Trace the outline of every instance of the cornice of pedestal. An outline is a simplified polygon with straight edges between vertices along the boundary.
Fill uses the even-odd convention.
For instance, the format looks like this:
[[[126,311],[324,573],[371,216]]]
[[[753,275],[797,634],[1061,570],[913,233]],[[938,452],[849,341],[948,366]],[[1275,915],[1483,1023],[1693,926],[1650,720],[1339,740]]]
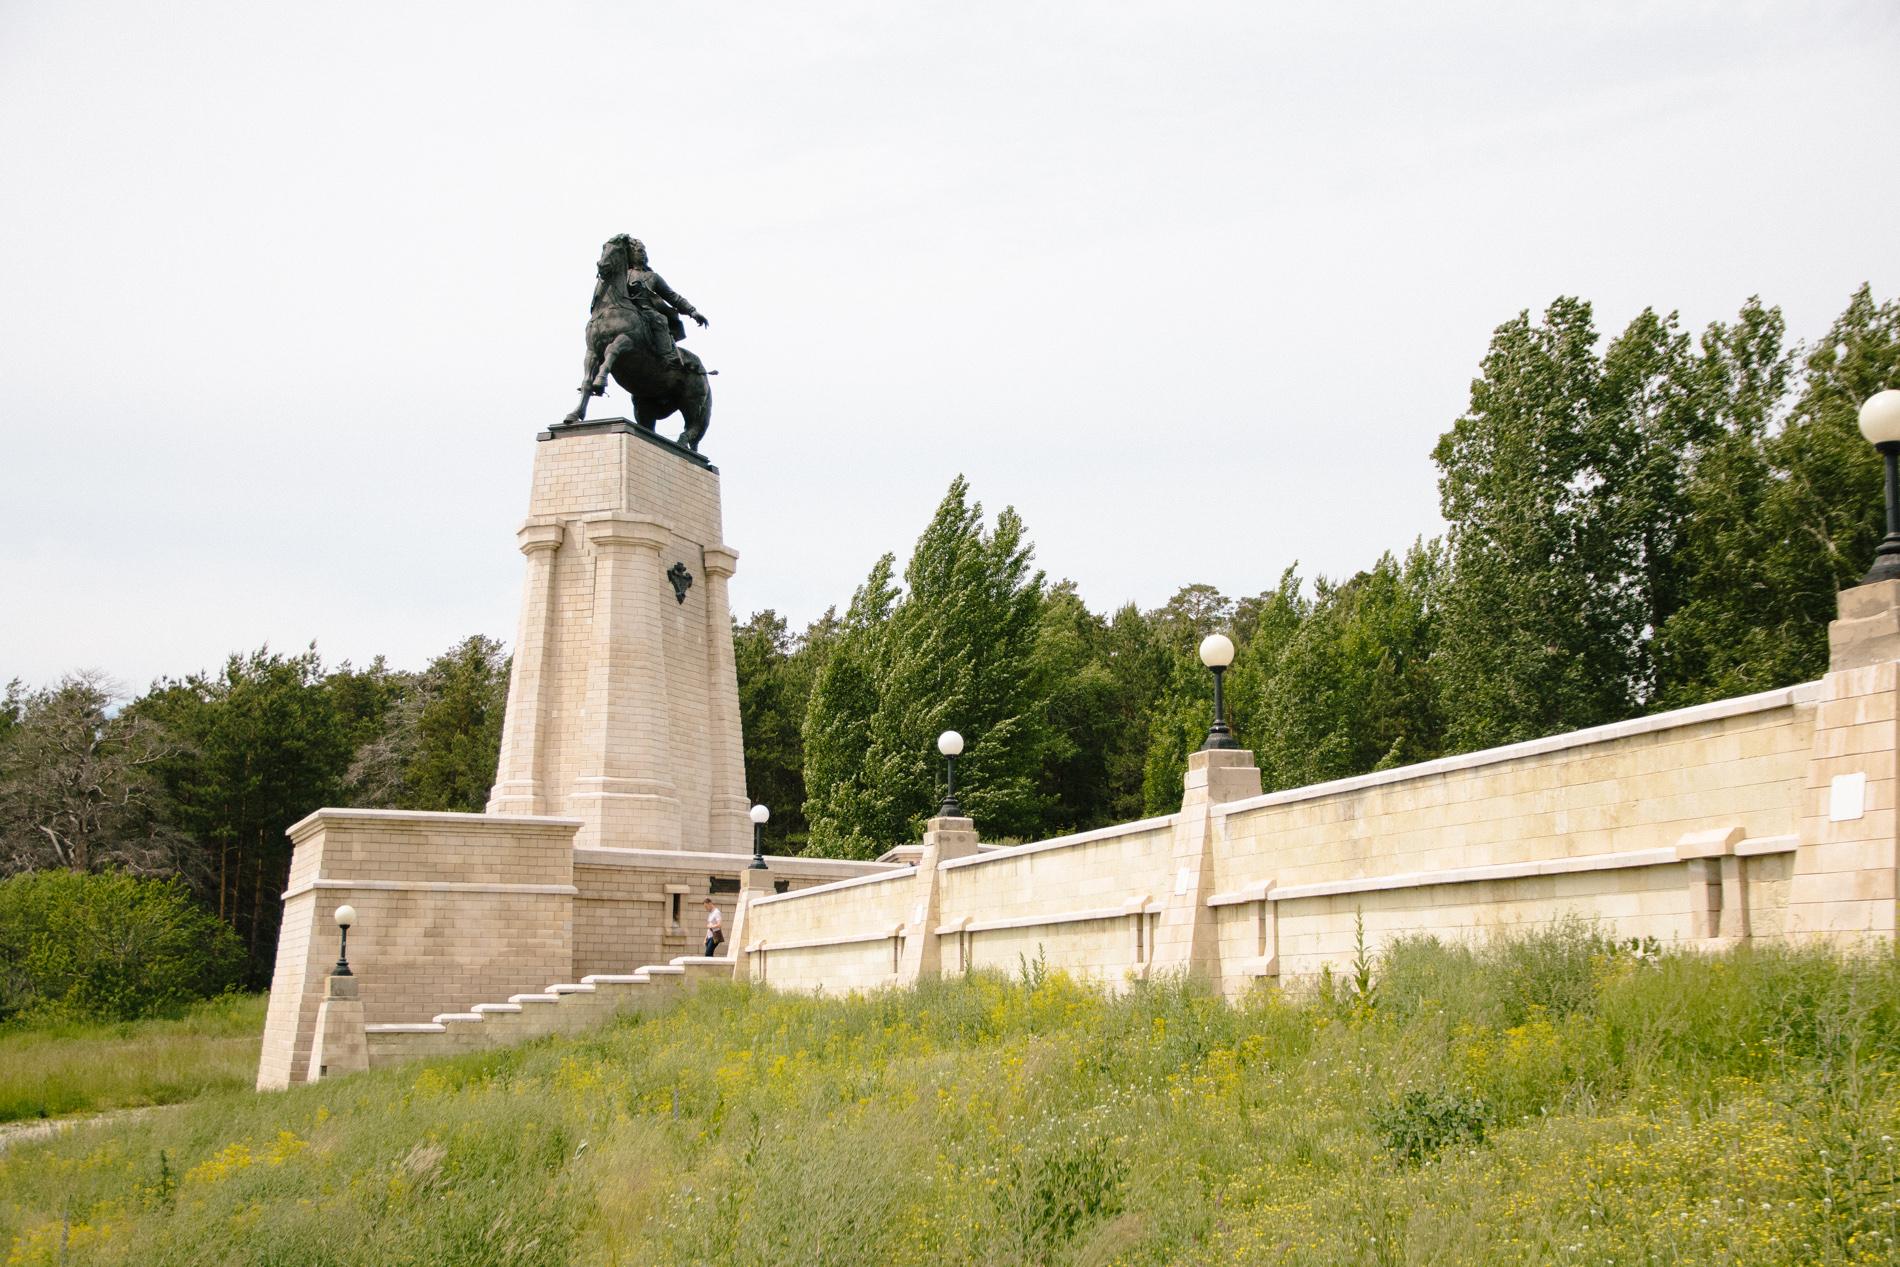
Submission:
[[[704,567],[709,575],[716,576],[731,577],[736,571],[738,552],[723,545],[708,545],[703,548]]]
[[[607,513],[587,517],[583,522],[583,529],[590,544],[596,547],[623,546],[657,551],[665,545],[671,536],[669,525],[655,518]]]
[[[565,534],[562,524],[557,521],[542,521],[530,520],[522,525],[517,532],[518,545],[523,554],[528,554],[538,550],[556,550],[562,542]]]

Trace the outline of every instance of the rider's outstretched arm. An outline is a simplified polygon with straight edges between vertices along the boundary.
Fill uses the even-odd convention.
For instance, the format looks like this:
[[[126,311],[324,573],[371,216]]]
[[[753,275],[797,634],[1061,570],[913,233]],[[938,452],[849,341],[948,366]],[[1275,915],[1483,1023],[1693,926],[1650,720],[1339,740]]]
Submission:
[[[659,274],[655,273],[651,275],[655,291],[680,314],[691,318],[702,327],[709,324],[709,320],[698,312],[689,301],[672,289]]]

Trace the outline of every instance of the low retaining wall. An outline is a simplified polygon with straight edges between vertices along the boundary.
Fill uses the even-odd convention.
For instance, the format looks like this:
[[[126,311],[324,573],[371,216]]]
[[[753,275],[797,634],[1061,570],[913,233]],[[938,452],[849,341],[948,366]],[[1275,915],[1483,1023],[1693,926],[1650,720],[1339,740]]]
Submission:
[[[1260,979],[1304,978],[1350,961],[1360,926],[1373,950],[1402,934],[1431,934],[1458,940],[1544,926],[1573,915],[1597,921],[1614,936],[1716,946],[1751,938],[1842,943],[1895,935],[1900,856],[1895,807],[1896,691],[1900,688],[1900,581],[1846,591],[1830,634],[1834,669],[1821,681],[1321,785],[1261,795],[1249,753],[1194,753],[1178,814],[918,867],[871,885],[840,885],[754,902],[747,915],[742,972],[789,989],[848,989],[913,979],[901,967],[906,939],[937,938],[937,972],[982,967],[1014,971],[1029,961],[1116,983],[1175,968],[1208,978],[1232,995]],[[925,843],[950,826],[968,832],[968,820],[933,820]]]
[[[1707,864],[1677,851],[1682,840],[1712,831],[1750,845],[1740,860],[1742,889],[1755,897],[1751,931],[1772,936],[1785,925],[1787,854],[1794,849],[1821,685],[1815,683],[1213,807],[1220,842],[1214,856],[1216,919],[1225,984],[1231,992],[1254,975],[1307,976],[1351,956],[1359,922],[1375,946],[1400,933],[1427,933],[1457,939],[1508,928],[1529,929],[1573,914],[1597,920],[1621,934],[1673,943],[1714,934],[1697,926],[1691,879]]]
[[[1171,884],[1172,818],[1157,818],[1073,835],[1012,849],[957,859],[941,864],[942,920],[936,933],[948,939],[943,959],[944,971],[981,967],[1014,971],[1027,962],[1043,959],[1076,975],[1115,980],[1129,973],[1142,974],[1151,963],[1162,900]]]

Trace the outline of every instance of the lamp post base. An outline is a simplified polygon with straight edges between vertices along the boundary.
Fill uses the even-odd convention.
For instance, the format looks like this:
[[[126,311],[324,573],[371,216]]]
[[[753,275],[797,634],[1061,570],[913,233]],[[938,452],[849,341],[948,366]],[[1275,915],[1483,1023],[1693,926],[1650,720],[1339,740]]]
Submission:
[[[1877,549],[1873,566],[1862,580],[1861,584],[1872,584],[1891,580],[1900,579],[1900,534],[1889,533]]]

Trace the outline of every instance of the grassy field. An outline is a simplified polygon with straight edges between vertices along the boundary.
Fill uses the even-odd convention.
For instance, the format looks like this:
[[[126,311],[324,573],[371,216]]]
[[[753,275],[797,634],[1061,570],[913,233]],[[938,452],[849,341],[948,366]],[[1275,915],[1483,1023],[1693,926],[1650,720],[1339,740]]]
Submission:
[[[71,1024],[29,1029],[0,1029],[0,1123],[125,1107],[175,1103],[210,1091],[246,1087],[254,1084],[267,995],[228,996],[199,1004],[179,1019],[99,1024]]]
[[[112,1124],[0,1153],[0,1242],[9,1263],[992,1264],[1822,1264],[1896,1261],[1895,1142],[1900,1126],[1900,963],[1886,950],[1858,958],[1759,950],[1712,958],[1634,954],[1575,929],[1477,954],[1422,943],[1400,948],[1362,974],[1294,1000],[1266,992],[1237,1008],[1172,983],[1112,998],[1026,964],[1020,981],[981,976],[863,998],[794,998],[737,986],[707,986],[659,1016],[625,1019],[584,1037],[382,1071],[272,1095],[220,1091],[163,1115]]]

